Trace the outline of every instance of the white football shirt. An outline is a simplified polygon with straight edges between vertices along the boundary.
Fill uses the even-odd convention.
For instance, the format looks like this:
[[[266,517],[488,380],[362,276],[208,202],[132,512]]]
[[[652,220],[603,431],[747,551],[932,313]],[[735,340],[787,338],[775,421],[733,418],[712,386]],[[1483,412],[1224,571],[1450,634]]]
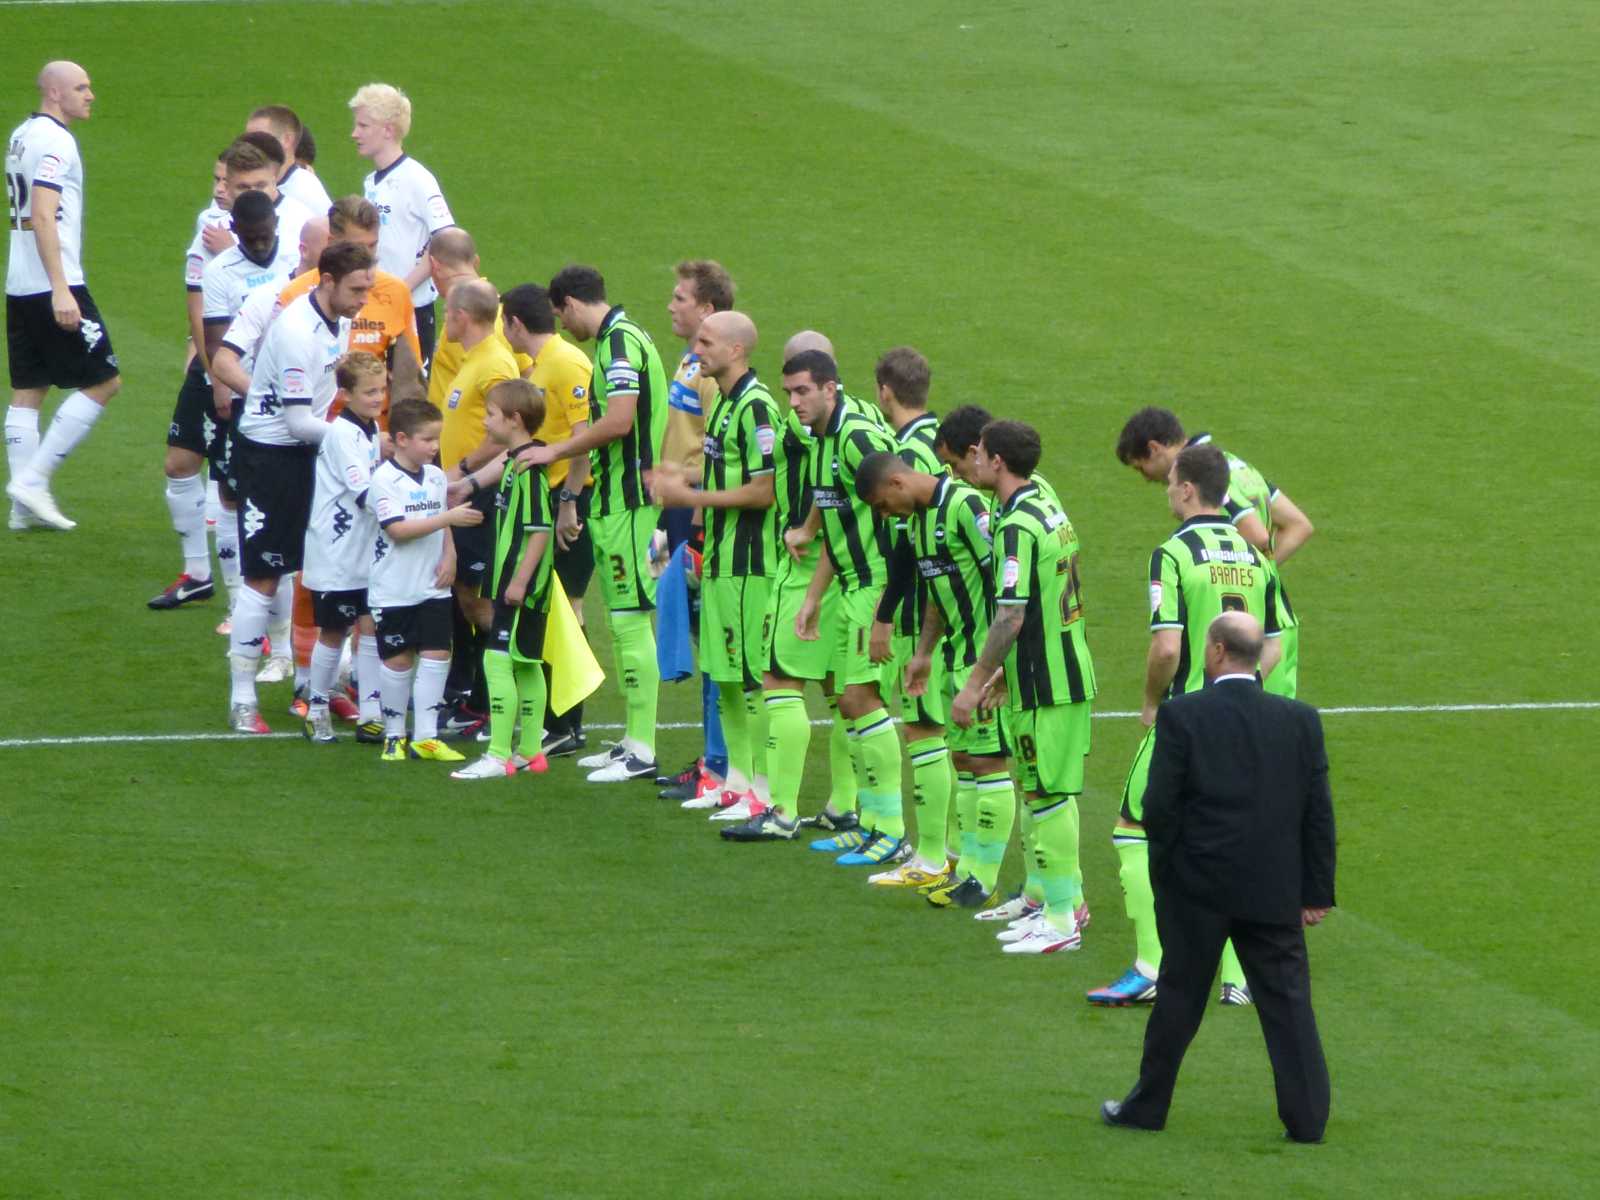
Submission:
[[[307,405],[318,420],[325,419],[336,391],[335,366],[347,343],[351,321],[347,318],[329,319],[317,305],[315,289],[291,302],[271,323],[257,353],[252,370],[251,387],[236,421],[237,432],[255,442],[272,445],[295,446],[302,444],[290,431],[282,411],[286,406]]]
[[[220,322],[229,323],[239,312],[248,294],[260,287],[274,286],[280,291],[295,274],[299,265],[298,246],[290,248],[279,238],[274,256],[265,266],[247,257],[241,245],[235,245],[217,255],[205,268],[202,276],[203,316],[206,323]]]
[[[204,268],[215,256],[205,245],[203,235],[206,228],[231,229],[231,216],[230,212],[213,203],[200,212],[196,218],[194,235],[186,254],[185,267],[185,283],[188,291],[197,292],[202,291],[202,279]]]
[[[62,272],[69,286],[85,284],[81,261],[83,200],[83,168],[76,141],[65,125],[51,116],[35,113],[17,127],[9,139],[5,160],[6,187],[8,191],[10,240],[6,290],[7,295],[24,296],[50,292],[52,286],[39,254],[36,237],[31,227],[33,197],[41,187],[60,193],[57,217]]]
[[[432,234],[456,224],[433,174],[408,156],[403,155],[388,167],[368,174],[364,182],[364,196],[378,208],[381,218],[377,262],[378,268],[403,278],[421,261]],[[432,302],[438,294],[430,278],[425,278],[412,292],[414,304],[420,306]]]
[[[434,581],[448,531],[442,528],[424,536],[397,543],[386,530],[400,520],[423,519],[445,512],[447,483],[443,470],[429,464],[413,475],[391,460],[383,462],[373,473],[367,502],[379,526],[368,581],[368,604],[373,609],[414,605],[427,600],[448,598],[450,589],[437,587]]]
[[[278,310],[278,299],[282,289],[277,286],[267,286],[253,290],[245,299],[223,337],[222,345],[229,347],[239,355],[243,369],[247,372],[252,370],[255,356],[267,329]]]
[[[278,232],[281,245],[287,248],[298,258],[300,240],[303,227],[315,214],[301,202],[281,192],[275,205],[278,216]]]
[[[368,508],[368,495],[373,474],[381,460],[376,423],[368,424],[346,409],[332,422],[327,437],[320,443],[314,478],[313,504],[304,545],[303,585],[317,591],[342,591],[366,588],[379,526]]]
[[[316,174],[296,164],[290,167],[289,171],[277,184],[280,194],[292,199],[308,210],[311,214],[326,217],[332,201],[324,185]]]

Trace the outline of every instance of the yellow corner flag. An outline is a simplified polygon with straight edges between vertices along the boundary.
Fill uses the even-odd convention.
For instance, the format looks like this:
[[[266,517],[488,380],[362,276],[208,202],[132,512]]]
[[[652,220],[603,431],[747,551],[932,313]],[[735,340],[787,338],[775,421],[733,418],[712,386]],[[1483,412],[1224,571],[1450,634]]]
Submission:
[[[551,672],[550,707],[556,715],[564,713],[596,691],[605,677],[576,618],[564,589],[558,580],[552,581],[550,607],[546,625],[543,657]]]

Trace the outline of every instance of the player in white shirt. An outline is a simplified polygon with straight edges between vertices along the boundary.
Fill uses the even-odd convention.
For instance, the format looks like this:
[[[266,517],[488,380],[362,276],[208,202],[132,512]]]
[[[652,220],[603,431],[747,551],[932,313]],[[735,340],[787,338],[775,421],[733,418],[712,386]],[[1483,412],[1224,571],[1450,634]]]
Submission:
[[[481,524],[484,514],[467,502],[447,509],[447,481],[444,472],[432,463],[438,455],[443,416],[436,406],[419,398],[394,402],[389,417],[394,457],[374,471],[369,502],[379,526],[368,583],[368,600],[376,624],[384,726],[383,761],[423,758],[439,761],[462,761],[464,757],[437,738],[438,717],[447,707],[444,696],[451,646],[452,612],[451,592],[456,560],[453,539],[445,532],[447,527]],[[413,735],[408,745],[405,723],[408,697],[414,714]],[[411,674],[414,652],[418,657],[414,685]]]
[[[314,171],[301,166],[297,160],[299,143],[305,128],[294,110],[285,105],[267,105],[252,111],[245,127],[246,132],[267,132],[278,140],[284,152],[286,165],[276,184],[280,192],[302,204],[313,213],[325,216],[332,203],[328,192]]]
[[[277,187],[277,179],[282,170],[284,160],[281,145],[269,133],[244,133],[232,143],[224,153],[225,185],[233,199],[247,190],[262,191],[273,200],[278,216],[278,233],[286,245],[297,245],[303,224],[317,215],[298,201],[282,194]]]
[[[424,369],[429,366],[436,337],[434,304],[437,293],[431,279],[427,250],[431,235],[456,223],[433,173],[403,152],[403,142],[411,127],[411,103],[404,93],[391,85],[373,82],[359,89],[348,103],[354,115],[352,137],[360,154],[372,161],[375,170],[364,178],[364,195],[378,207],[382,220],[377,264],[381,269],[403,278],[412,291]]]
[[[232,198],[226,186],[226,173],[223,160],[220,155],[214,164],[212,202],[197,215],[194,234],[185,256],[185,282],[189,328],[192,340],[191,357],[203,357],[202,311],[200,295],[203,269],[216,254],[234,244],[230,213]]]
[[[217,426],[210,477],[220,484],[219,511],[215,526],[217,557],[230,599],[230,611],[239,586],[239,530],[236,514],[236,499],[227,481],[230,461],[232,417],[235,403],[248,392],[255,354],[267,329],[279,309],[282,287],[270,284],[250,291],[211,355],[212,374],[206,385]],[[314,217],[302,227],[299,262],[292,275],[297,276],[314,269],[329,239],[328,221]],[[223,637],[231,633],[231,621],[225,618],[216,629]]]
[[[205,526],[205,482],[201,472],[204,455],[220,478],[222,442],[228,421],[215,411],[211,386],[201,372],[202,386],[191,386],[189,379],[180,392],[169,429],[165,464],[167,501],[185,565],[176,580],[147,604],[152,609],[170,609],[214,595]],[[299,246],[285,246],[277,234],[277,215],[271,200],[261,192],[245,192],[232,207],[231,228],[238,242],[212,259],[202,272],[203,346],[197,361],[209,361],[248,295],[254,289],[268,286],[281,291],[300,263]]]
[[[383,741],[378,686],[380,676],[375,631],[368,604],[367,587],[378,527],[367,503],[372,476],[381,461],[377,421],[387,397],[387,370],[379,358],[357,350],[342,357],[336,367],[336,405],[343,405],[318,449],[313,500],[300,583],[311,592],[318,634],[311,656],[305,736],[314,743],[334,742],[329,702],[339,673],[343,644],[353,626],[360,629],[357,671],[362,699],[356,741]]]
[[[12,132],[7,144],[4,170],[9,202],[9,251],[6,285],[7,331],[12,398],[5,420],[12,530],[39,524],[70,530],[75,525],[58,507],[48,487],[53,472],[89,432],[122,383],[110,336],[87,288],[81,261],[84,169],[69,123],[89,118],[94,96],[87,73],[74,62],[56,61],[45,65],[38,77],[40,108]],[[51,385],[69,390],[42,439],[39,433],[39,412]]]
[[[351,318],[361,309],[375,280],[371,253],[353,243],[337,243],[324,250],[318,262],[320,277],[317,287],[289,304],[269,326],[256,357],[247,394],[236,416],[228,482],[237,497],[243,583],[235,600],[230,639],[231,690],[230,723],[238,732],[270,733],[258,711],[254,676],[282,577],[300,569],[312,497],[316,449],[329,430],[326,418],[336,390],[335,366],[347,347]]]

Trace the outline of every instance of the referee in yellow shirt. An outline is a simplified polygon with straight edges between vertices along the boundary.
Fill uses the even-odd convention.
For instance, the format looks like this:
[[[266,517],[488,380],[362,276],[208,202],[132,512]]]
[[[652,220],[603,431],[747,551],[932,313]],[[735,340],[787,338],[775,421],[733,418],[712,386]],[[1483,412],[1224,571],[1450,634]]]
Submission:
[[[544,391],[546,419],[534,436],[546,445],[565,441],[589,425],[592,359],[556,333],[555,315],[546,289],[530,282],[508,290],[500,299],[506,338],[524,366],[522,375]],[[582,600],[594,571],[594,555],[587,524],[590,459],[583,456],[553,461],[544,468],[555,518],[555,570],[581,624],[583,617]],[[562,716],[546,711],[544,753],[548,757],[575,753],[585,745],[581,703]]]

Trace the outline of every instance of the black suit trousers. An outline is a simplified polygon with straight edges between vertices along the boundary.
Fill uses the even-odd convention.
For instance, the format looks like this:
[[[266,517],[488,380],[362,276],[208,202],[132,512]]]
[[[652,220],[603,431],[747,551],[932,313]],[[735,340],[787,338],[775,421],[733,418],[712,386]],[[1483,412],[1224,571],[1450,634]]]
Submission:
[[[1199,1027],[1211,997],[1224,943],[1231,937],[1254,999],[1273,1070],[1279,1116],[1291,1138],[1314,1141],[1321,1139],[1329,1114],[1330,1082],[1311,1004],[1309,967],[1303,929],[1299,927],[1242,921],[1158,885],[1155,894],[1157,923],[1163,951],[1155,1002],[1147,1025],[1139,1080],[1124,1102],[1123,1118],[1153,1129],[1165,1124],[1182,1058]]]

